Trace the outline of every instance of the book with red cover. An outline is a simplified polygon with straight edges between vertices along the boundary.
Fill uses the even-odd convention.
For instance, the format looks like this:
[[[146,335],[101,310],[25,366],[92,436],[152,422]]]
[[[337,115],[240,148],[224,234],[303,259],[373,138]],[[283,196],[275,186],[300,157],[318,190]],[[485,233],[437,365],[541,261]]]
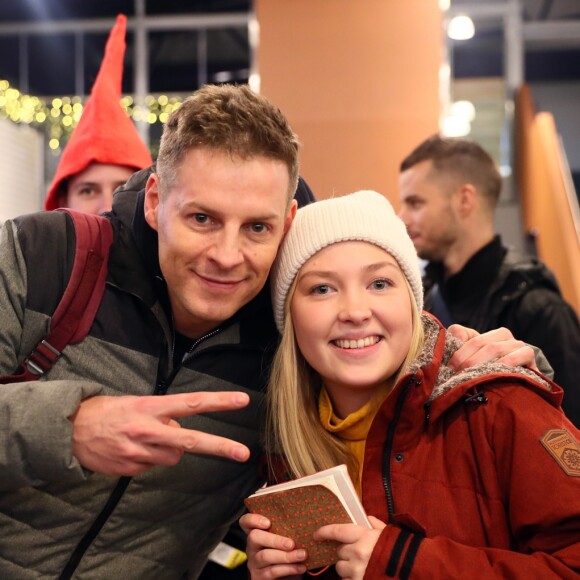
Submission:
[[[335,563],[338,559],[336,552],[339,543],[332,541],[314,541],[313,532],[324,525],[343,523],[353,523],[371,527],[345,465],[341,465],[296,480],[262,488],[245,500],[246,507],[251,512],[266,516],[271,522],[270,531],[279,535],[292,538],[296,543],[296,547],[308,551],[307,568],[314,569]]]

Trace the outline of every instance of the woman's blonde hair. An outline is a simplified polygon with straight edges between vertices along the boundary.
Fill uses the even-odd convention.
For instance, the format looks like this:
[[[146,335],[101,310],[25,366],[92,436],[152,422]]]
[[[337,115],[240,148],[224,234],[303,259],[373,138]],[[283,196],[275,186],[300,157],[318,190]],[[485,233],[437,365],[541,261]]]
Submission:
[[[297,282],[297,275],[287,295],[284,307],[284,315],[285,321],[281,341],[274,359],[269,382],[269,396],[267,446],[270,454],[280,454],[287,463],[290,473],[294,477],[301,477],[342,463],[346,464],[352,477],[358,478],[358,463],[341,441],[322,426],[318,411],[318,399],[323,382],[320,376],[308,363],[299,350],[296,339],[290,309]],[[389,384],[389,392],[405,373],[409,365],[419,354],[423,345],[423,328],[420,314],[410,286],[405,276],[405,282],[409,293],[412,310],[412,333],[409,350],[401,366]]]

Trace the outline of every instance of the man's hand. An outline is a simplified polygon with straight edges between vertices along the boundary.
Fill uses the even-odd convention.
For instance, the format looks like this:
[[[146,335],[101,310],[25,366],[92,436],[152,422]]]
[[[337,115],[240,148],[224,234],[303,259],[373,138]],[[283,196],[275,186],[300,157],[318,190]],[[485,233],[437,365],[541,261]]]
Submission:
[[[347,578],[351,580],[361,580],[364,576],[374,548],[386,524],[374,517],[368,516],[373,529],[353,524],[334,524],[322,527],[314,533],[314,540],[335,540],[342,544],[337,551],[339,559],[335,566],[336,571],[341,578]]]
[[[156,465],[174,465],[179,462],[184,452],[221,456],[238,461],[246,461],[250,456],[249,448],[237,442],[206,433],[182,428],[174,419],[207,412],[238,409],[246,406],[249,401],[248,395],[240,392],[201,392],[160,396],[123,396],[119,397],[97,396],[84,400],[70,420],[73,424],[73,453],[82,466],[92,471],[113,476],[132,476],[146,471]]]
[[[284,578],[288,580],[300,577],[307,570],[303,562],[307,557],[306,551],[302,549],[295,549],[295,544],[292,539],[277,535],[268,531],[271,525],[269,519],[257,514],[246,514],[240,518],[239,523],[244,532],[248,535],[246,551],[248,558],[248,570],[252,580],[267,580],[275,578]]]
[[[448,332],[455,337],[465,342],[455,353],[448,364],[457,371],[466,369],[479,364],[494,361],[511,366],[526,366],[538,372],[534,350],[524,342],[515,339],[511,331],[503,327],[480,334],[475,330],[456,324],[448,327]]]

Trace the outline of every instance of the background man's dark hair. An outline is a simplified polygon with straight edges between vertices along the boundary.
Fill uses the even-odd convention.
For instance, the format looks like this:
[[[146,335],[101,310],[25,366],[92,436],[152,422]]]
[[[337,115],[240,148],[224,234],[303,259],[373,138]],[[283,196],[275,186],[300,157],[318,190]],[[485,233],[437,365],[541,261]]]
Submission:
[[[430,160],[433,164],[432,171],[435,177],[439,176],[452,177],[458,186],[460,182],[473,184],[492,209],[496,206],[501,190],[501,176],[493,159],[480,145],[473,141],[457,138],[447,138],[437,135],[433,135],[416,147],[400,164],[400,171],[402,172],[424,161]]]

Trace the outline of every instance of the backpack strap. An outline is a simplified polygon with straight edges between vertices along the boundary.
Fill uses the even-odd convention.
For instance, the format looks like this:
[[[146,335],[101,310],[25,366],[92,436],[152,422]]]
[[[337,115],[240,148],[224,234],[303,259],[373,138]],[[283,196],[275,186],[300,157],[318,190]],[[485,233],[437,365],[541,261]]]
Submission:
[[[104,294],[107,271],[109,250],[113,240],[113,232],[111,222],[103,217],[64,208],[58,210],[69,214],[72,219],[75,230],[75,255],[71,275],[64,293],[51,319],[50,333],[40,342],[25,360],[14,375],[0,377],[0,383],[19,382],[36,380],[51,368],[58,359],[67,344],[75,344],[82,341],[88,333]]]

